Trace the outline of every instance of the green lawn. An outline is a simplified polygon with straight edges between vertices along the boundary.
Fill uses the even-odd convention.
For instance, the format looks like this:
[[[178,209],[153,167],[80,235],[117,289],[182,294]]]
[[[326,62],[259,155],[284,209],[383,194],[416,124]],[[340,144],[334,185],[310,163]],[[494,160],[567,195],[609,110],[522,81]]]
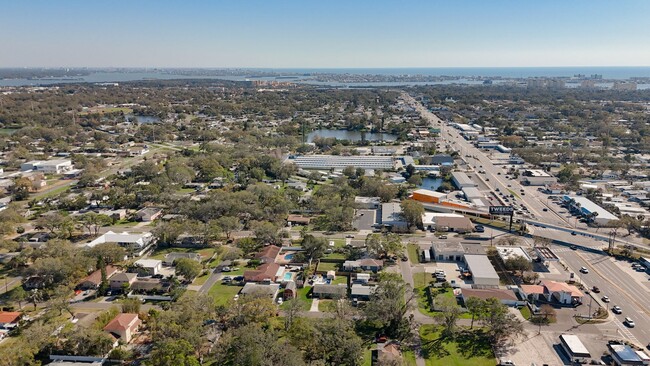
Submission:
[[[417,288],[425,286],[425,287],[429,285],[429,283],[433,280],[432,275],[424,272],[415,272],[417,273],[413,273],[413,275],[414,287]]]
[[[340,264],[341,263],[335,263],[319,262],[318,267],[318,271],[328,271],[332,270],[335,271],[339,268]]]
[[[334,252],[332,253],[330,253],[323,256],[323,258],[328,259],[337,259],[344,260],[346,259],[346,255],[342,253],[338,253]]]
[[[207,271],[207,273],[198,277],[196,277],[192,283],[192,285],[203,285],[207,280],[210,277],[211,271]]]
[[[152,254],[151,258],[154,259],[163,260],[166,254],[174,252],[183,253],[196,253],[200,254],[203,260],[210,258],[214,253],[216,249],[214,248],[205,248],[201,249],[191,248],[177,248],[171,247],[173,248],[168,248],[156,249]]]
[[[520,308],[520,311],[522,315],[525,319],[530,319],[531,315],[531,314],[530,310],[528,306],[524,306]]]
[[[212,286],[208,292],[208,294],[214,298],[216,305],[227,305],[233,298],[242,288],[241,286],[229,285],[222,284],[221,282],[218,282]]]
[[[347,277],[345,276],[336,276],[336,277],[332,282],[332,284],[347,284]]]
[[[318,304],[318,308],[320,312],[335,312],[336,310],[336,302],[335,300],[327,299],[321,299]]]
[[[416,366],[416,360],[415,353],[410,350],[406,350],[402,352],[402,354],[404,361],[405,366]]]
[[[303,311],[307,311],[311,308],[312,300],[312,299],[307,297],[312,287],[306,286],[301,289],[297,289],[297,299],[301,302]],[[290,301],[293,301],[291,300],[287,301],[286,301],[280,306],[283,310],[287,308]]]
[[[426,365],[465,366],[493,366],[497,364],[489,342],[480,328],[471,330],[462,327],[453,338],[441,338],[441,327],[433,325],[422,325],[420,329],[420,333],[423,355],[426,361]]]
[[[407,251],[410,262],[416,264],[420,262],[419,247],[418,245],[414,244],[408,244],[407,247]]]

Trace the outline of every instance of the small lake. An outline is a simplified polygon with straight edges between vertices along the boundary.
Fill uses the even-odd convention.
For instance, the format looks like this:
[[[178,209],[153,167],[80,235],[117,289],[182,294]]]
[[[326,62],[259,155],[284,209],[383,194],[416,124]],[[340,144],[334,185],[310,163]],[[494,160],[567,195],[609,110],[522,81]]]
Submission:
[[[419,188],[431,190],[435,190],[440,187],[443,181],[441,178],[434,178],[427,177],[423,178],[422,183],[419,187]]]
[[[363,139],[367,141],[394,141],[398,138],[396,135],[384,133],[377,133],[342,130],[337,130],[322,129],[316,130],[308,134],[307,139],[308,142],[313,142],[313,139],[317,137],[326,138],[335,138],[341,140],[345,140],[357,142]]]
[[[136,119],[138,123],[143,124],[158,123],[162,121],[157,117],[155,116],[141,116],[139,115],[137,116],[130,114],[126,115],[125,114],[125,119],[130,121],[134,118]]]

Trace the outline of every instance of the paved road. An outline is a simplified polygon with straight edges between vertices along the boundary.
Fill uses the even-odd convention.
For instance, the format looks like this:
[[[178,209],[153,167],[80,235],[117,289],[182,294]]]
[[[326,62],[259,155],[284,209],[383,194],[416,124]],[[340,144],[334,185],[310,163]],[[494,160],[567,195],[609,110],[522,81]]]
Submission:
[[[220,280],[223,276],[221,272],[216,272],[213,270],[209,277],[206,281],[201,287],[198,292],[201,293],[207,293],[212,286]]]
[[[532,215],[528,218],[541,222],[573,230],[578,233],[608,235],[606,230],[597,231],[578,221],[566,213],[560,213],[564,210],[551,202],[545,194],[539,192],[536,187],[525,186],[514,179],[506,179],[504,165],[495,165],[488,155],[473,145],[471,141],[465,140],[460,134],[458,130],[446,124],[438,117],[409,95],[403,92],[404,99],[426,119],[430,121],[431,126],[441,130],[440,137],[449,145],[451,150],[458,151],[463,159],[467,161],[471,169],[475,171],[486,171],[477,175],[494,191],[497,189],[504,194],[512,192],[514,198],[508,197],[509,201],[505,204],[523,204]],[[631,244],[646,247],[639,239],[633,238],[623,239],[619,237],[616,241],[621,244]],[[571,239],[568,232],[564,236],[567,240]],[[521,195],[523,191],[526,195]]]
[[[623,314],[613,316],[617,331],[621,335],[640,345],[644,345],[650,342],[650,311],[647,304],[650,304],[650,289],[640,281],[647,281],[648,276],[626,269],[631,266],[626,262],[617,262],[614,258],[601,254],[579,251],[568,250],[557,254],[589,289],[596,285],[602,292],[593,296],[599,300],[602,296],[607,295],[611,300],[610,304],[600,303],[610,309],[615,305],[619,305],[623,309]],[[632,317],[636,324],[636,328],[629,328],[621,323],[626,316]],[[583,266],[590,270],[588,274],[583,274],[578,271]],[[589,301],[584,301],[587,306]]]

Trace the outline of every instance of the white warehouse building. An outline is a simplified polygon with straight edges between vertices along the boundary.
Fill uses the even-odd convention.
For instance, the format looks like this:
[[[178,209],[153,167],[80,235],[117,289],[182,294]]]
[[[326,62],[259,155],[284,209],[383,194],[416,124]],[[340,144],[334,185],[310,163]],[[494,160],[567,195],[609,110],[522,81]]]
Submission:
[[[57,160],[31,161],[27,162],[21,164],[21,171],[32,171],[41,172],[45,174],[62,174],[69,171],[73,169],[72,161],[69,159],[59,159]]]

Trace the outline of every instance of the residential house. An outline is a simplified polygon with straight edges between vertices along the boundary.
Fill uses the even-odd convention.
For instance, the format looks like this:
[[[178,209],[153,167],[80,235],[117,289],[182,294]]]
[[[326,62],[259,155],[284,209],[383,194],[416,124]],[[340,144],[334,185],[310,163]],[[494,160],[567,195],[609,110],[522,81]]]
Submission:
[[[347,293],[347,285],[343,284],[336,284],[338,285],[321,283],[319,284],[315,284],[312,289],[312,295],[314,298],[327,299],[341,299],[346,297]]]
[[[162,216],[162,214],[163,210],[161,208],[153,207],[146,207],[141,209],[135,213],[135,216],[138,221],[147,222],[151,222],[157,219]]]
[[[383,268],[383,261],[370,258],[366,258],[358,260],[350,261],[345,261],[342,266],[343,270],[348,271],[352,271],[365,270],[375,272],[375,273],[379,271]]]
[[[15,328],[18,324],[23,314],[19,312],[12,312],[0,311],[0,329],[11,329]]]
[[[171,286],[169,282],[154,278],[136,278],[136,280],[132,283],[130,288],[134,291],[145,292],[157,291],[164,292],[168,291]]]
[[[373,292],[376,290],[377,285],[360,284],[354,283],[356,284],[352,284],[351,289],[350,298],[359,300],[364,301],[368,301]]]
[[[78,288],[82,290],[97,289],[101,283],[102,279],[101,269],[100,269],[93,272],[84,279],[79,283]],[[118,272],[118,268],[108,264],[105,268],[106,279],[109,280],[112,276]]]
[[[103,329],[104,331],[109,333],[117,337],[125,343],[129,343],[134,335],[137,333],[139,328],[142,323],[139,318],[138,314],[126,313],[121,313],[111,320]]]
[[[268,282],[260,283],[246,283],[240,292],[240,294],[245,295],[254,295],[258,296],[262,295],[267,296],[274,300],[277,296],[279,294],[280,284]]]
[[[162,261],[153,259],[140,259],[133,263],[139,272],[140,273],[152,276],[158,274],[162,267]]]
[[[307,217],[300,215],[296,215],[290,214],[289,216],[288,214],[287,222],[291,224],[292,225],[309,225],[311,219]]]
[[[264,263],[254,270],[249,270],[244,272],[244,280],[247,282],[260,282],[270,280],[268,281],[273,281],[281,274],[277,273],[280,271],[280,265],[273,262],[268,263]]]
[[[128,284],[129,288],[137,278],[137,273],[117,273],[111,277],[110,282],[110,289],[123,289],[124,284]]]
[[[270,263],[275,262],[275,260],[281,250],[281,248],[277,246],[273,245],[270,245],[265,247],[254,256],[254,258],[259,260],[264,263]]]

